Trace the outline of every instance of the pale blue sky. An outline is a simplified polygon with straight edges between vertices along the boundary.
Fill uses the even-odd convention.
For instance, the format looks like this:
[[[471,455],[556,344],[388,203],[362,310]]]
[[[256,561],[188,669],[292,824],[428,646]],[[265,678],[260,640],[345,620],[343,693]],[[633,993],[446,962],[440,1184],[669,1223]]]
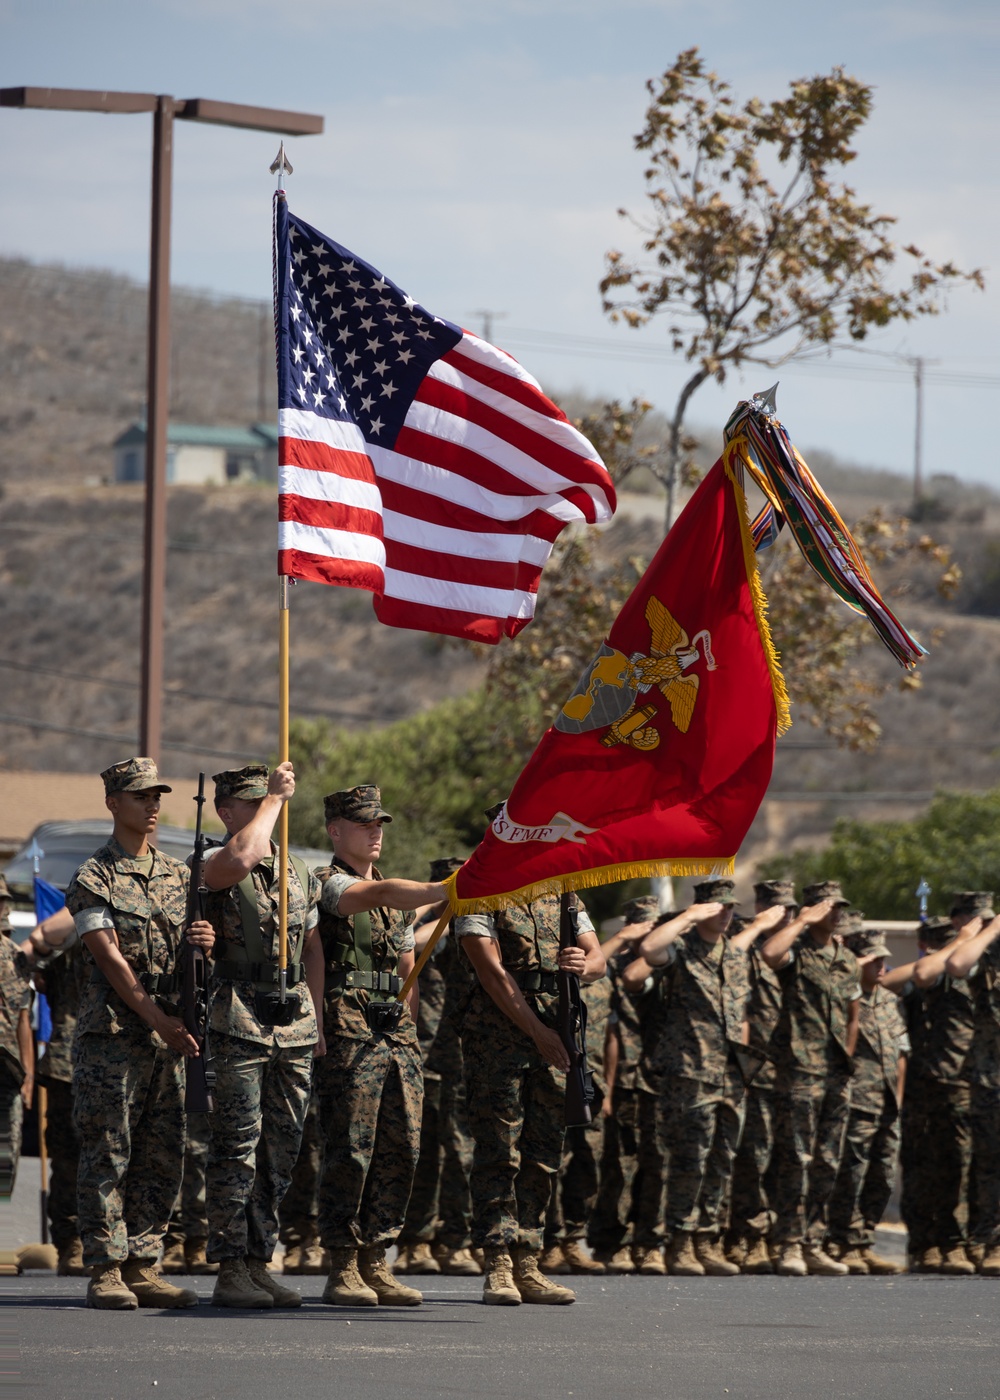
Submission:
[[[1000,216],[995,154],[1000,142],[1000,100],[996,86],[1000,8],[978,0],[846,3],[822,8],[769,0],[750,6],[722,0],[518,0],[473,4],[465,0],[304,0],[289,6],[246,0],[0,0],[0,83],[161,91],[320,112],[327,118],[326,135],[289,143],[296,172],[287,189],[293,210],[378,266],[435,312],[478,328],[477,308],[503,311],[494,335],[550,386],[623,396],[640,394],[669,409],[684,368],[626,356],[663,345],[662,331],[613,329],[601,314],[597,289],[604,251],[627,237],[616,208],[641,208],[641,163],[631,147],[644,110],[644,83],[693,43],[742,96],[778,97],[791,79],[841,65],[877,88],[875,115],[862,135],[850,181],[879,209],[898,216],[900,238],[966,267],[998,265],[985,295],[959,290],[946,317],[879,335],[871,348],[938,359],[953,383],[930,385],[927,396],[925,469],[1000,483],[990,413],[1000,384],[1000,262],[993,253]],[[7,177],[0,200],[0,253],[147,274],[150,119],[3,110],[0,119]],[[270,164],[278,139],[179,122],[175,159],[174,282],[253,297],[270,295]],[[901,471],[912,464],[913,395],[904,376],[859,379],[815,369],[783,371],[779,408],[795,442]],[[767,371],[751,370],[748,378],[698,392],[691,418],[719,429],[740,394],[769,382]],[[607,342],[596,354],[532,348],[526,329]],[[969,375],[998,382],[973,388]]]

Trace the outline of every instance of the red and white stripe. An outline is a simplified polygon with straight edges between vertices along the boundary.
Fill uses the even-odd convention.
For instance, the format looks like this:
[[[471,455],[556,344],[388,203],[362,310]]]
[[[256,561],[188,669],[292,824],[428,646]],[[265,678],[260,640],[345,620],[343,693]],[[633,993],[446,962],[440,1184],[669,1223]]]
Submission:
[[[384,623],[496,643],[502,635],[513,636],[532,619],[539,577],[561,528],[573,521],[596,523],[610,519],[615,507],[614,487],[596,452],[515,359],[467,331],[460,343],[431,367],[409,409],[393,451],[367,443],[358,427],[324,418],[304,408],[281,410],[279,450],[280,479],[279,574],[372,590],[376,614]]]

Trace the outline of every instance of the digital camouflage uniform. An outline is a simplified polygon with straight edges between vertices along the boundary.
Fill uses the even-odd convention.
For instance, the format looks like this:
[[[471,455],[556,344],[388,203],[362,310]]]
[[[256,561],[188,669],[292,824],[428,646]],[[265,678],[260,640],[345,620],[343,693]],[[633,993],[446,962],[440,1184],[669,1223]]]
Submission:
[[[17,952],[6,929],[0,927],[0,1198],[9,1198],[14,1188],[21,1146],[23,1107],[20,1091],[24,1078],[17,1032],[21,1012],[31,1007],[31,991]],[[2,923],[10,928],[5,911],[2,916]],[[3,894],[7,891],[6,883],[0,875]]]
[[[909,1052],[909,1039],[896,995],[877,985],[861,997],[858,1040],[854,1058],[850,1110],[841,1163],[829,1208],[829,1237],[844,1248],[866,1248],[874,1246],[875,1231],[891,1198],[898,1162],[900,1140],[898,1080],[899,1058]],[[876,950],[880,945],[870,942],[854,949],[861,957]]]
[[[376,1033],[370,1029],[366,1015],[370,992],[344,986],[355,948],[355,917],[336,913],[342,892],[362,877],[344,863],[335,859],[331,866],[316,872],[322,886],[319,925],[327,971],[324,1018],[327,1053],[317,1064],[322,1153],[319,1199],[320,1240],[326,1249],[355,1249],[392,1245],[403,1226],[419,1150],[423,1091],[421,1062],[416,1027],[406,1006],[396,1031]],[[413,950],[412,915],[377,907],[369,911],[373,971],[397,977],[400,957]]]
[[[611,983],[604,977],[593,983],[580,986],[581,997],[587,1009],[587,1023],[585,1040],[587,1065],[593,1077],[595,1094],[592,1110],[593,1118],[589,1125],[576,1125],[566,1129],[562,1162],[554,1184],[544,1235],[546,1246],[555,1242],[587,1239],[589,1222],[597,1198],[601,1167],[602,1129],[601,1106],[607,1091],[604,1069],[604,1044],[610,1008]]]
[[[79,1161],[79,1145],[73,1125],[73,1048],[81,995],[85,981],[89,978],[89,957],[81,945],[76,944],[53,956],[35,961],[40,981],[51,1011],[52,1031],[44,1053],[37,1065],[36,1084],[46,1089],[46,1147],[49,1159],[48,1211],[52,1243],[60,1253],[79,1235],[77,1216],[77,1180]]]
[[[311,1244],[318,1239],[318,1213],[320,1158],[320,1139],[318,1099],[314,1082],[307,1109],[299,1151],[294,1165],[290,1184],[279,1208],[279,1238],[286,1250]]]
[[[197,1241],[207,1241],[208,1233],[206,1190],[206,1175],[211,1134],[211,1114],[199,1112],[187,1112],[181,1188],[174,1205],[164,1243],[165,1250],[176,1244]]]
[[[316,924],[319,882],[305,871],[306,889],[295,862],[289,859],[287,884],[288,998],[296,1003],[295,1017],[288,1026],[265,1025],[257,1015],[255,997],[277,992],[280,869],[273,845],[271,857],[257,865],[240,885],[205,892],[204,910],[216,933],[210,989],[209,1048],[216,1076],[206,1179],[209,1261],[271,1259],[278,1239],[278,1210],[287,1190],[300,1147],[310,1092],[314,1047],[318,1037],[317,1019],[300,960],[306,932]],[[263,764],[215,775],[217,805],[229,795],[249,801],[267,794],[268,772]],[[252,890],[263,960],[259,968],[250,963],[244,903]]]
[[[975,1165],[975,1217],[971,1234],[974,1241],[992,1251],[1000,1245],[1000,945],[995,941],[987,947],[969,976],[968,983],[972,992],[974,1011],[974,1035],[969,1064],[971,1083],[970,1106],[973,1158]]]
[[[662,1076],[656,1061],[656,1053],[669,1012],[667,993],[666,969],[658,966],[647,979],[642,988],[627,996],[637,1015],[642,1047],[636,1073],[636,1112],[637,1162],[632,1205],[633,1246],[637,1249],[656,1249],[664,1243],[665,1225],[667,1162],[658,1126],[658,1108],[662,1087]]]
[[[147,1265],[156,1263],[181,1178],[184,1131],[184,1062],[115,992],[87,954],[89,976],[80,998],[73,1085],[75,1130],[79,1141],[78,1222],[87,1266],[117,1265],[128,1259]],[[76,871],[65,900],[81,938],[102,928],[113,928],[123,957],[138,976],[174,978],[185,921],[189,873],[185,865],[150,846],[147,858],[133,858],[114,837]],[[138,759],[105,771],[107,791],[138,791],[156,784],[156,770],[150,759]],[[151,989],[150,994],[176,1000],[176,984],[165,982],[170,991]],[[107,786],[131,781],[133,786]]]
[[[534,1254],[540,1252],[553,1179],[560,1166],[564,1133],[565,1079],[542,1058],[531,1039],[509,1020],[479,983],[471,996],[462,1032],[470,1129],[475,1143],[471,1179],[473,1209],[472,1242],[475,1247],[504,1250],[521,1244]],[[463,916],[455,920],[457,938],[483,937],[496,939],[503,967],[517,981],[530,1007],[544,1024],[555,1030],[558,1002],[556,978],[560,930],[560,897],[551,894],[535,901],[491,914]],[[592,931],[590,919],[574,894],[569,897],[580,913],[579,932]]]
[[[668,1234],[700,1234],[714,1240],[726,1225],[732,1169],[743,1121],[745,1094],[744,1082],[731,1048],[741,1043],[749,988],[746,956],[721,937],[714,945],[706,941],[696,928],[679,936],[668,948],[669,961],[665,964],[664,995],[668,1008],[654,1062],[663,1084],[656,1120],[667,1162],[666,1226]]]
[[[935,1247],[945,1254],[967,1243],[973,1159],[971,1115],[971,1063],[975,1013],[970,982],[943,976],[932,986],[922,990],[908,985],[902,1003],[911,1049],[901,1123],[901,1215],[908,1231],[910,1252],[916,1257]],[[950,920],[933,920],[921,934],[931,947],[943,946],[956,936]]]
[[[793,945],[790,962],[778,971],[783,993],[781,1015],[770,1043],[777,1066],[775,1136],[778,1157],[773,1204],[776,1216],[771,1238],[782,1245],[807,1241],[820,1247],[825,1236],[827,1209],[839,1169],[849,1111],[851,1064],[846,1045],[848,1014],[851,1003],[860,997],[859,969],[855,955],[834,940],[822,948],[806,928]],[[806,890],[802,898],[808,905],[830,896]]]

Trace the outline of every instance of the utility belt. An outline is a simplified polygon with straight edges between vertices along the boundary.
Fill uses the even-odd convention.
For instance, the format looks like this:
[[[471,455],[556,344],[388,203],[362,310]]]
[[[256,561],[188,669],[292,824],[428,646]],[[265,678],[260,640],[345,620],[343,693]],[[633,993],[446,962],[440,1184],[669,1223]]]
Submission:
[[[514,972],[510,974],[521,991],[530,994],[555,994],[559,990],[557,973],[537,969],[520,972]]]
[[[253,982],[258,990],[268,992],[280,982],[280,972],[276,963],[245,960],[229,959],[218,959],[213,966],[213,975],[217,980],[232,982]],[[287,968],[286,985],[291,988],[306,980],[303,965],[290,963]]]
[[[338,963],[331,963],[326,965],[326,990],[362,990],[367,992],[391,996],[397,996],[403,984],[402,980],[397,974],[381,971],[367,971]]]
[[[178,996],[182,989],[182,976],[178,973],[159,973],[145,972],[136,975],[140,984],[150,997],[170,998]],[[90,970],[90,984],[107,987],[111,985],[103,972],[95,967]]]

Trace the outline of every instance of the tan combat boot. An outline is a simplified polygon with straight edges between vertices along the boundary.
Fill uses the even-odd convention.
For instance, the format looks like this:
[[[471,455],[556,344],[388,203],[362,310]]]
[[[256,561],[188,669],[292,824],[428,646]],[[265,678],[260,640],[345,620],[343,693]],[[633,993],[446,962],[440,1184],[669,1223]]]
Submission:
[[[988,1277],[1000,1277],[1000,1246],[994,1244],[987,1249],[978,1267],[980,1275]]]
[[[904,1272],[903,1266],[897,1263],[877,1254],[873,1247],[869,1245],[860,1250],[860,1254],[868,1269],[870,1275],[896,1275]]]
[[[728,1259],[737,1266],[738,1270],[742,1272],[748,1253],[749,1246],[746,1238],[740,1237],[727,1244],[724,1251]]]
[[[208,1261],[206,1250],[208,1241],[204,1238],[191,1238],[184,1241],[184,1256],[186,1271],[189,1275],[216,1275],[219,1270],[219,1265]]]
[[[846,1265],[849,1273],[858,1276],[866,1275],[871,1272],[861,1249],[857,1247],[846,1247],[836,1256],[840,1262]]]
[[[910,1271],[914,1273],[940,1273],[942,1261],[942,1252],[938,1247],[934,1246],[929,1249],[911,1254],[910,1259]]]
[[[192,1290],[179,1288],[168,1282],[160,1273],[156,1266],[136,1259],[129,1259],[122,1269],[122,1278],[125,1284],[135,1294],[140,1307],[150,1307],[176,1309],[196,1306],[199,1301],[197,1293]]]
[[[63,1248],[59,1254],[57,1269],[58,1276],[86,1276],[90,1274],[90,1270],[84,1265],[83,1258],[82,1241],[74,1236]]]
[[[324,1302],[340,1306],[351,1306],[374,1307],[378,1305],[379,1299],[375,1290],[367,1285],[358,1270],[358,1251],[351,1248],[331,1248],[331,1268],[322,1296]]]
[[[302,1305],[301,1295],[296,1291],[280,1283],[268,1270],[266,1261],[248,1256],[245,1262],[247,1272],[252,1282],[257,1288],[270,1296],[273,1308],[296,1308]]]
[[[633,1250],[628,1246],[623,1246],[611,1256],[607,1266],[610,1273],[619,1274],[631,1274],[636,1272],[636,1264],[633,1258]]]
[[[213,1306],[246,1309],[269,1309],[273,1307],[273,1300],[269,1291],[258,1285],[249,1274],[245,1259],[229,1259],[222,1262],[211,1300]]]
[[[543,1273],[551,1275],[566,1275],[571,1272],[569,1264],[564,1255],[562,1244],[554,1243],[543,1250],[539,1262],[539,1267]]]
[[[717,1277],[730,1277],[740,1275],[740,1266],[727,1258],[718,1239],[703,1234],[695,1235],[694,1246],[695,1256],[702,1265],[706,1275]]]
[[[572,1290],[554,1282],[540,1271],[538,1257],[528,1246],[515,1246],[511,1252],[514,1282],[523,1302],[534,1304],[570,1304],[576,1301],[576,1295]]]
[[[742,1272],[749,1275],[770,1274],[774,1273],[774,1266],[768,1249],[766,1240],[762,1237],[758,1237],[749,1246],[742,1267]]]
[[[605,1265],[587,1254],[579,1240],[570,1240],[563,1244],[563,1256],[568,1264],[571,1273],[580,1274],[603,1274],[607,1272]]]
[[[803,1246],[803,1256],[808,1274],[818,1276],[847,1276],[849,1272],[848,1265],[832,1258],[826,1252],[818,1241],[806,1241]]]
[[[446,1275],[459,1276],[478,1276],[482,1274],[483,1270],[474,1258],[470,1249],[466,1247],[454,1249],[446,1246],[434,1246],[434,1253],[442,1273]]]
[[[803,1248],[801,1242],[794,1242],[781,1245],[775,1269],[776,1273],[784,1276],[805,1277],[808,1271],[803,1254]]]
[[[667,1272],[673,1276],[704,1276],[706,1271],[703,1265],[695,1254],[692,1233],[680,1231],[674,1234],[667,1249]]]
[[[409,1263],[406,1272],[428,1275],[440,1274],[441,1270],[440,1264],[435,1257],[430,1244],[426,1242],[419,1242],[409,1248]]]
[[[521,1304],[521,1295],[515,1284],[513,1270],[513,1263],[509,1252],[502,1248],[491,1248],[484,1251],[484,1283],[482,1300],[484,1304],[515,1306]]]
[[[304,1250],[303,1243],[296,1242],[286,1246],[282,1259],[282,1274],[296,1275],[302,1272],[302,1259]]]
[[[180,1240],[175,1240],[165,1244],[163,1255],[160,1267],[161,1272],[169,1274],[182,1274],[186,1272],[184,1247],[184,1242]]]
[[[667,1269],[664,1259],[663,1251],[660,1246],[654,1245],[652,1246],[638,1246],[633,1248],[632,1255],[637,1272],[641,1275],[650,1276],[661,1276],[667,1274]]]
[[[86,1297],[86,1304],[89,1308],[112,1310],[130,1310],[138,1308],[139,1301],[135,1293],[124,1283],[119,1266],[115,1264],[95,1265],[91,1271],[91,1278]]]
[[[375,1292],[379,1305],[417,1306],[423,1303],[423,1296],[418,1290],[400,1282],[388,1268],[384,1246],[374,1246],[360,1250],[358,1256],[359,1271],[365,1284]]]
[[[329,1252],[323,1249],[318,1240],[303,1246],[302,1251],[301,1272],[305,1275],[327,1275],[331,1264]]]
[[[957,1245],[942,1255],[938,1270],[941,1274],[954,1275],[973,1275],[976,1271],[976,1267],[969,1258],[964,1247]]]

